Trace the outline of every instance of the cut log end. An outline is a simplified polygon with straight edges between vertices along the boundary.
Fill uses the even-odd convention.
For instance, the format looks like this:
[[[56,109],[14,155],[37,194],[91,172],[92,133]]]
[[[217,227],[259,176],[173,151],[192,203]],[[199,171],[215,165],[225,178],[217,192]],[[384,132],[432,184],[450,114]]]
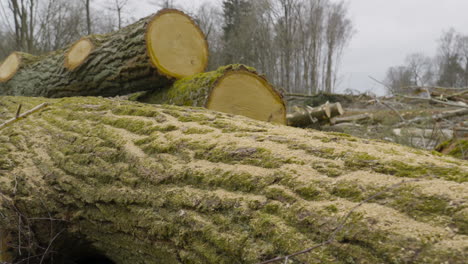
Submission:
[[[146,33],[146,41],[147,51],[151,61],[161,74],[176,78],[184,78],[204,71],[207,66],[208,60],[208,45],[204,35],[200,29],[189,16],[178,10],[170,9],[165,9],[156,14],[153,19],[149,22]]]
[[[286,113],[285,106],[281,97],[269,83],[265,79],[258,75],[246,70],[228,71],[224,76],[219,79],[213,88],[207,103],[206,108],[217,111],[239,115],[247,116],[253,119],[275,123],[286,124]]]
[[[15,75],[18,70],[20,66],[21,60],[20,56],[15,52],[12,53],[12,54],[8,56],[5,60],[0,66],[0,82],[5,82],[9,80]]]
[[[69,50],[65,56],[65,60],[64,65],[67,69],[72,70],[74,70],[85,62],[89,55],[93,50],[94,49],[94,45],[92,41],[90,39],[86,38],[82,38],[74,44],[72,46]]]

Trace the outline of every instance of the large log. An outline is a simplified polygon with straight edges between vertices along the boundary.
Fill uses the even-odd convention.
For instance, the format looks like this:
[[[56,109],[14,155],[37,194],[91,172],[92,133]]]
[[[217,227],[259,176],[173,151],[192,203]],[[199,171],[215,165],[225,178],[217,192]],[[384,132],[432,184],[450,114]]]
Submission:
[[[0,230],[8,231],[11,238],[9,246],[18,261],[50,263],[52,255],[56,264],[64,257],[73,263],[87,263],[90,259],[104,256],[118,263],[255,263],[315,246],[332,238],[332,242],[294,258],[299,263],[464,263],[467,259],[468,233],[467,222],[468,164],[463,161],[393,144],[356,138],[342,134],[303,130],[200,109],[153,105],[99,98],[79,98],[49,99],[0,96],[0,123],[14,116],[19,103],[25,111],[43,103],[49,103],[48,107],[3,128],[0,135]]]
[[[165,9],[153,16],[146,17],[131,25],[108,35],[96,35],[83,38],[68,48],[37,58],[20,53],[13,53],[0,66],[0,95],[42,96],[47,97],[57,97],[89,95],[112,96],[128,94],[133,92],[158,89],[172,83],[173,78],[181,78],[203,72],[207,64],[208,58],[208,49],[205,37],[199,28],[190,17],[177,10]]]
[[[286,109],[281,94],[262,76],[258,75],[255,69],[242,65],[229,65],[221,67],[215,71],[203,73],[176,81],[173,85],[165,89],[162,89],[137,95],[132,99],[142,102],[156,104],[172,104],[182,106],[204,107],[208,109],[233,114],[246,116],[257,120],[271,122],[281,124],[286,124]]]

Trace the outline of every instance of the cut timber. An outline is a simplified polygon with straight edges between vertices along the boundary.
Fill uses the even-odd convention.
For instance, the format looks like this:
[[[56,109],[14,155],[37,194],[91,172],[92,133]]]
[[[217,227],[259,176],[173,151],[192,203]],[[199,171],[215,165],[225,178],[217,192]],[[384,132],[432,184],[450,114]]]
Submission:
[[[344,111],[341,105],[341,103],[337,102],[339,103],[335,103],[329,104],[330,110],[330,118],[337,117],[335,116],[340,116],[344,114]]]
[[[402,129],[396,128],[398,129],[393,129],[392,131],[395,136],[402,137],[415,137],[432,139],[437,138],[442,138],[446,140],[452,138],[454,134],[453,130],[447,129],[437,129],[439,130],[431,129],[426,129],[412,128]]]
[[[419,117],[396,124],[395,127],[400,127],[411,124],[416,123],[428,121],[439,121],[443,119],[459,116],[463,116],[468,115],[468,108],[460,108],[462,109],[452,110],[448,111],[433,115],[434,116],[426,117]]]
[[[81,39],[72,45],[67,52],[65,56],[64,66],[69,70],[73,70],[75,69],[84,63],[91,53],[95,48],[96,44],[95,43],[99,40],[94,36],[89,36]]]
[[[262,76],[258,75],[254,69],[241,65],[228,65],[211,72],[199,74],[192,77],[185,78],[177,81],[169,88],[139,95],[136,100],[147,103],[164,104],[172,104],[182,106],[204,107],[211,110],[227,113],[246,116],[253,119],[281,124],[286,124],[286,112],[284,103],[281,94],[277,92],[273,86]]]
[[[94,35],[85,37],[66,49],[53,52],[42,57],[38,60],[29,62],[26,66],[18,69],[19,60],[15,53],[6,60],[0,69],[0,94],[9,95],[56,97],[100,95],[98,96],[110,96],[123,95],[135,92],[160,89],[173,83],[174,79],[181,78],[203,72],[207,65],[208,59],[208,49],[205,37],[199,28],[190,17],[177,10],[165,9],[153,16],[146,17],[135,23],[118,31],[105,35]]]
[[[37,60],[37,57],[26,53],[18,52],[14,52],[8,56],[0,65],[0,83],[5,82],[9,80],[16,74],[18,70],[24,66],[34,62]],[[0,92],[1,94],[1,89]]]
[[[467,219],[468,163],[448,157],[435,156],[428,152],[378,141],[365,140],[338,133],[326,133],[276,125],[198,108],[154,105],[92,97],[53,99],[14,97],[0,97],[0,112],[9,114],[0,116],[0,121],[12,118],[19,103],[26,109],[47,102],[49,107],[5,128],[0,135],[0,229],[11,232],[14,247],[20,240],[22,248],[14,264],[32,256],[41,256],[28,261],[39,264],[42,253],[48,249],[43,263],[49,263],[53,253],[54,263],[88,263],[74,260],[77,255],[82,259],[97,251],[117,264],[136,263],[256,263],[318,245],[337,231],[335,242],[293,259],[298,263],[389,263],[441,263],[466,263],[468,240]],[[343,217],[357,206],[342,229],[336,229]],[[389,190],[372,200],[365,200],[382,190]],[[71,261],[59,261],[62,256],[70,256]]]
[[[373,118],[373,114],[366,113],[364,114],[355,115],[343,117],[335,117],[329,120],[332,125],[343,123],[350,123],[348,122],[355,123],[371,121]]]
[[[318,122],[328,121],[331,118],[344,114],[344,110],[339,102],[331,104],[327,102],[327,103],[321,106],[313,108],[309,106],[303,107],[304,108],[299,107],[295,107],[293,113],[287,114],[288,125],[296,127],[306,127],[314,124]]]

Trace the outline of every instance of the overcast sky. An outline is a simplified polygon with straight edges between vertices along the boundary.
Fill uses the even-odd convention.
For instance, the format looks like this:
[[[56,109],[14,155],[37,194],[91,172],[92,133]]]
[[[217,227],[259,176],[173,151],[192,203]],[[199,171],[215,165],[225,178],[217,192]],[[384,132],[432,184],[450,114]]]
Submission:
[[[437,46],[437,40],[443,31],[452,27],[463,34],[468,34],[468,0],[348,0],[350,15],[356,28],[356,32],[351,42],[345,51],[341,69],[342,80],[337,92],[350,88],[362,91],[370,90],[380,95],[384,95],[384,88],[369,79],[368,74],[378,79],[384,79],[386,70],[391,66],[403,64],[406,55],[416,52],[421,52],[431,56],[435,54]],[[132,1],[132,10],[131,15],[138,18],[148,15],[156,11],[154,6],[147,4],[147,0],[134,1]],[[187,10],[192,10],[206,1],[220,4],[223,0],[175,0],[176,4]]]

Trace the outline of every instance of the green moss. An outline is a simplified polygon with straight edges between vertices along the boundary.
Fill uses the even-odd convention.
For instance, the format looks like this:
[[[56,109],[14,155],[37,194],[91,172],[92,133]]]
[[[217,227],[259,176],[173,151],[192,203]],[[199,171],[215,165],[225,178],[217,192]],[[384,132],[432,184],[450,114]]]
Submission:
[[[340,210],[334,205],[329,205],[324,208],[324,209],[329,212],[332,213],[336,213]]]
[[[265,187],[264,194],[267,198],[279,201],[285,203],[292,203],[296,201],[296,198],[283,187],[274,185],[276,186],[270,186],[266,188]]]
[[[137,145],[142,147],[141,148],[145,153],[150,155],[161,154],[175,154],[180,156],[187,160],[189,154],[185,152],[183,146],[186,145],[187,141],[183,139],[178,140],[174,141],[160,140],[157,136],[153,136],[145,139],[139,140],[133,142]]]
[[[270,201],[272,202],[268,202],[263,208],[263,211],[269,214],[278,214],[278,213],[282,208],[281,202],[277,201]]]
[[[466,139],[451,139],[453,140],[446,141],[436,147],[436,150],[441,151],[442,151],[448,155],[461,159],[466,159],[468,156],[468,140]]]
[[[164,183],[170,183],[179,184],[182,182],[193,185],[201,185],[205,188],[217,189],[222,188],[231,191],[253,192],[265,186],[269,183],[268,179],[261,178],[245,172],[236,173],[236,172],[225,171],[220,169],[215,169],[211,171],[199,171],[191,169],[186,169],[183,174],[172,177],[165,180]]]
[[[202,114],[196,114],[190,113],[192,114],[188,114],[180,115],[178,118],[178,120],[182,122],[198,122],[200,123],[205,121],[209,121],[210,119],[206,116]]]
[[[345,164],[346,168],[353,170],[368,169],[376,172],[399,177],[419,178],[426,177],[434,177],[459,182],[464,182],[468,181],[468,172],[463,172],[459,167],[441,167],[429,163],[422,165],[411,165],[407,163],[395,160],[387,161],[382,161],[377,158],[361,152],[362,153],[354,153],[345,157]]]
[[[361,189],[361,187],[357,184],[353,182],[343,181],[341,181],[334,186],[331,193],[336,196],[354,201],[359,201],[362,199],[363,195]]]
[[[241,164],[257,166],[267,168],[277,168],[281,167],[285,163],[291,163],[291,160],[286,160],[279,158],[273,156],[269,150],[261,148],[240,148],[236,149],[224,148],[216,148],[213,146],[207,146],[209,147],[204,149],[194,148],[196,152],[195,157],[197,159],[204,159],[213,162],[219,162],[229,164]]]
[[[329,177],[337,177],[342,175],[344,171],[342,171],[344,170],[334,163],[330,162],[315,162],[311,164],[311,167],[320,173],[321,173]]]
[[[307,200],[318,200],[322,194],[322,192],[317,188],[315,182],[314,184],[310,184],[305,186],[300,186],[295,189],[296,193],[298,194],[303,198]]]
[[[151,117],[158,117],[162,116],[160,112],[153,107],[146,106],[140,105],[136,107],[133,105],[122,105],[111,109],[112,113],[116,115],[138,116]]]
[[[416,219],[426,221],[438,216],[443,215],[452,216],[454,212],[454,208],[449,205],[450,201],[441,197],[422,195],[424,194],[419,193],[409,186],[405,188],[400,188],[397,192],[393,199],[390,203],[390,205],[398,210],[407,214]]]
[[[468,208],[463,208],[465,209],[458,211],[460,212],[455,213],[452,219],[454,226],[459,230],[457,231],[461,234],[468,235]]]
[[[319,147],[310,146],[306,144],[289,144],[288,147],[290,149],[297,150],[297,149],[306,151],[308,153],[314,156],[315,156],[327,159],[331,159],[335,160],[336,158],[340,157],[340,154],[335,154],[335,148]]]
[[[206,134],[214,132],[214,130],[212,129],[206,129],[202,128],[190,127],[190,128],[183,130],[182,130],[184,134],[190,135],[193,134]]]
[[[141,102],[156,104],[170,104],[184,106],[205,107],[207,102],[206,101],[215,83],[228,72],[234,70],[245,70],[255,72],[253,68],[238,64],[234,64],[221,67],[215,71],[198,74],[178,80],[171,86],[165,89],[161,89],[154,92],[150,92],[137,96],[137,100]]]

